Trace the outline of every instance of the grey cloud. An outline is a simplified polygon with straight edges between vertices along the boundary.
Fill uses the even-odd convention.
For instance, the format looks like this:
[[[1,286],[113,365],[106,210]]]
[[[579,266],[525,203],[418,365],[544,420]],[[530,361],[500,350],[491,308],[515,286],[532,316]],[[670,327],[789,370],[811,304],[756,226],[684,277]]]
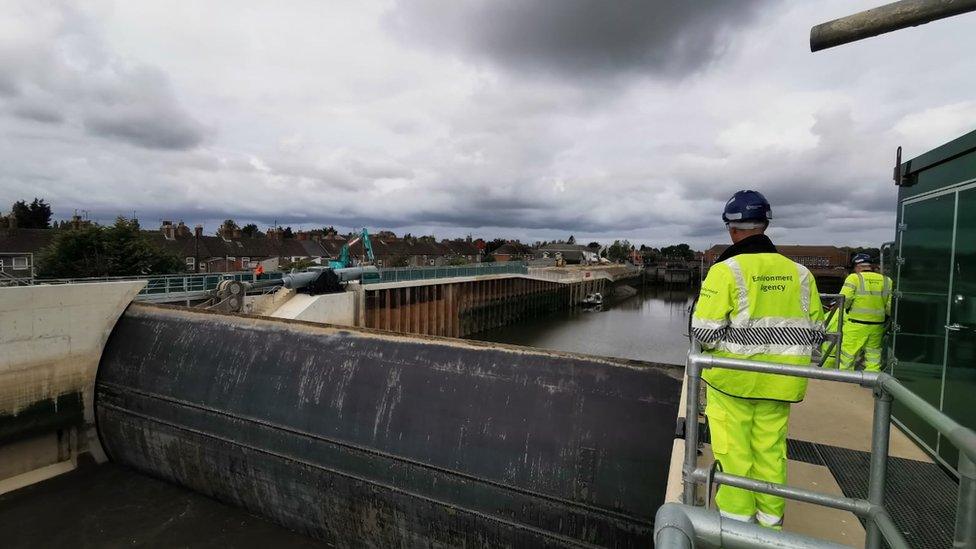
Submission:
[[[36,122],[48,124],[60,124],[65,120],[64,115],[57,109],[53,107],[36,104],[32,105],[28,104],[17,106],[11,109],[11,113],[19,118]]]
[[[12,45],[13,53],[0,54],[0,96],[18,96],[10,112],[21,119],[47,124],[57,124],[69,119],[79,121],[87,133],[151,149],[184,150],[197,147],[207,135],[207,129],[180,106],[167,74],[157,68],[136,64],[109,54],[105,49],[96,26],[78,10],[66,5],[51,7],[46,15],[61,24],[45,27],[46,32]]]
[[[721,210],[721,203],[736,190],[748,188],[762,191],[772,204],[775,226],[792,229],[824,226],[834,213],[849,212],[877,218],[876,214],[892,211],[896,195],[895,186],[887,184],[885,156],[876,146],[877,137],[855,121],[850,110],[838,109],[816,113],[811,133],[819,138],[816,146],[802,151],[757,150],[744,154],[727,153],[723,156],[700,157],[677,170],[682,183],[681,194],[690,199],[708,199],[715,204],[716,216]],[[707,234],[707,228],[692,228],[692,235]]]
[[[763,0],[655,2],[644,0],[481,0],[466,2],[450,0],[400,1],[387,15],[386,24],[400,37],[439,50],[457,51],[466,56],[484,60],[525,73],[553,74],[571,78],[613,76],[619,74],[652,73],[680,77],[698,70],[722,53],[733,30],[750,23],[757,15]]]
[[[381,160],[383,159],[366,160],[359,158],[353,158],[346,161],[346,165],[350,172],[361,177],[372,179],[399,178],[411,178],[414,172],[396,162]]]
[[[86,131],[92,135],[120,140],[142,147],[157,149],[184,150],[194,148],[202,142],[204,134],[203,127],[188,117],[163,118],[159,111],[142,111],[138,109],[122,109],[88,117],[84,122]]]

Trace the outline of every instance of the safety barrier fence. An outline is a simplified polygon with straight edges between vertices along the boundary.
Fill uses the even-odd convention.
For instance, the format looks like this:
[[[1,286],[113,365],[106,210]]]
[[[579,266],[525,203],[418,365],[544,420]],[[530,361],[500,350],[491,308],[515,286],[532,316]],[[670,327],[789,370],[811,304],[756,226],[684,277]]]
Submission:
[[[377,273],[369,273],[369,276],[363,276],[362,284],[386,283],[408,281],[444,278],[469,277],[503,274],[528,274],[528,266],[522,262],[493,262],[476,264],[449,266],[386,268],[378,269]]]
[[[169,296],[192,294],[202,294],[208,291],[216,289],[219,283],[224,280],[234,280],[253,283],[262,280],[276,280],[281,278],[284,274],[279,272],[263,273],[259,275],[252,272],[231,272],[227,273],[217,273],[153,276],[107,277],[44,279],[36,279],[34,284],[77,284],[99,282],[145,280],[147,284],[134,299],[143,301],[164,300]]]
[[[716,357],[701,353],[694,341],[686,364],[685,453],[683,467],[683,504],[667,503],[658,510],[655,523],[655,546],[664,549],[722,546],[743,548],[784,547],[828,548],[841,546],[822,540],[773,530],[724,518],[709,508],[712,485],[722,484],[850,512],[864,519],[866,524],[865,548],[880,549],[882,539],[893,549],[901,549],[910,547],[884,506],[892,404],[894,398],[945,436],[959,451],[959,482],[953,549],[976,549],[976,433],[948,417],[886,373],[837,370]],[[874,395],[873,421],[868,493],[867,499],[850,498],[816,492],[783,484],[766,482],[697,466],[699,405],[702,370],[715,367],[855,384],[871,389]],[[696,486],[702,484],[706,487],[705,509],[696,506]]]

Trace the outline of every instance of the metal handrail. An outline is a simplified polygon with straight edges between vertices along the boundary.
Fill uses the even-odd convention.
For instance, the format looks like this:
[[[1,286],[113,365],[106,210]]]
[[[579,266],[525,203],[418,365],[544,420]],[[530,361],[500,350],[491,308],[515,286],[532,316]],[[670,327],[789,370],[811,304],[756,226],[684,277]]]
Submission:
[[[894,397],[945,436],[960,452],[960,478],[953,549],[976,549],[976,432],[961,425],[909,390],[888,373],[835,370],[713,356],[701,353],[697,341],[693,341],[686,365],[687,384],[685,418],[685,453],[683,467],[683,501],[685,506],[695,506],[696,485],[707,482],[736,486],[740,488],[852,512],[864,518],[867,526],[865,548],[880,549],[882,538],[894,549],[910,547],[884,507],[884,495],[890,435],[891,405]],[[872,389],[874,397],[873,424],[868,499],[847,498],[749,478],[697,467],[699,401],[702,370],[713,367],[855,384]],[[656,546],[662,548],[693,547],[697,539],[705,539],[705,530],[717,528],[720,535],[727,531],[742,532],[740,527],[722,520],[718,513],[711,513],[703,526],[695,526],[692,520],[679,518],[674,503],[659,508],[660,525],[655,526]],[[737,547],[787,546],[797,536],[771,530],[746,529],[750,536],[739,540]],[[829,542],[805,537],[804,546],[833,547]]]
[[[172,275],[126,276],[50,279],[35,279],[34,284],[78,284],[117,281],[146,280],[146,284],[136,296],[136,300],[150,299],[173,294],[200,293],[215,289],[220,282],[227,279],[249,282],[255,282],[261,280],[280,279],[284,273],[278,272],[265,273],[258,275],[250,271],[238,271],[236,272],[201,273],[176,274]]]
[[[834,294],[820,293],[821,301],[828,299],[833,300],[833,304],[824,321],[825,333],[825,339],[830,341],[828,348],[822,352],[818,366],[823,367],[833,351],[837,350],[835,357],[835,366],[839,369],[843,337],[843,326],[846,306],[846,297],[842,294]],[[825,329],[836,314],[837,316],[837,332],[830,332]]]
[[[523,262],[493,262],[462,265],[379,268],[377,276],[362,280],[364,284],[386,283],[406,281],[473,276],[480,276],[492,274],[525,274],[529,271],[527,265]]]

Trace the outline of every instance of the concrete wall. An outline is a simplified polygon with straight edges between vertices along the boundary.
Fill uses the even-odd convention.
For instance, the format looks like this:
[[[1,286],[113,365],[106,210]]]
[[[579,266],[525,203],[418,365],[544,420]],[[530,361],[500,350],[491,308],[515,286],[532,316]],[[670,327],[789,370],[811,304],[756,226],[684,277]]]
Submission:
[[[0,473],[0,493],[11,484],[2,480],[70,458],[97,445],[97,441],[88,435],[94,420],[93,403],[94,379],[104,345],[118,318],[146,282],[140,280],[91,284],[31,286],[0,288],[0,462],[5,463]]]
[[[347,326],[354,326],[356,322],[356,295],[353,291],[340,293],[319,295],[312,296],[303,294],[295,295],[270,315],[275,318],[281,318]]]

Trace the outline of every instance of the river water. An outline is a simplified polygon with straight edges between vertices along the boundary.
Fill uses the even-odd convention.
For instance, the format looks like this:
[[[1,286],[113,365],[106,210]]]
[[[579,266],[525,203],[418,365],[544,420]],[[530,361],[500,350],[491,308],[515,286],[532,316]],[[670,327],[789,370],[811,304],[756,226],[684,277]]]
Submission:
[[[684,364],[688,346],[687,331],[689,306],[695,296],[690,290],[644,287],[636,295],[603,306],[602,310],[595,311],[579,310],[563,310],[550,315],[471,335],[473,339],[564,351],[641,360],[661,363]]]

